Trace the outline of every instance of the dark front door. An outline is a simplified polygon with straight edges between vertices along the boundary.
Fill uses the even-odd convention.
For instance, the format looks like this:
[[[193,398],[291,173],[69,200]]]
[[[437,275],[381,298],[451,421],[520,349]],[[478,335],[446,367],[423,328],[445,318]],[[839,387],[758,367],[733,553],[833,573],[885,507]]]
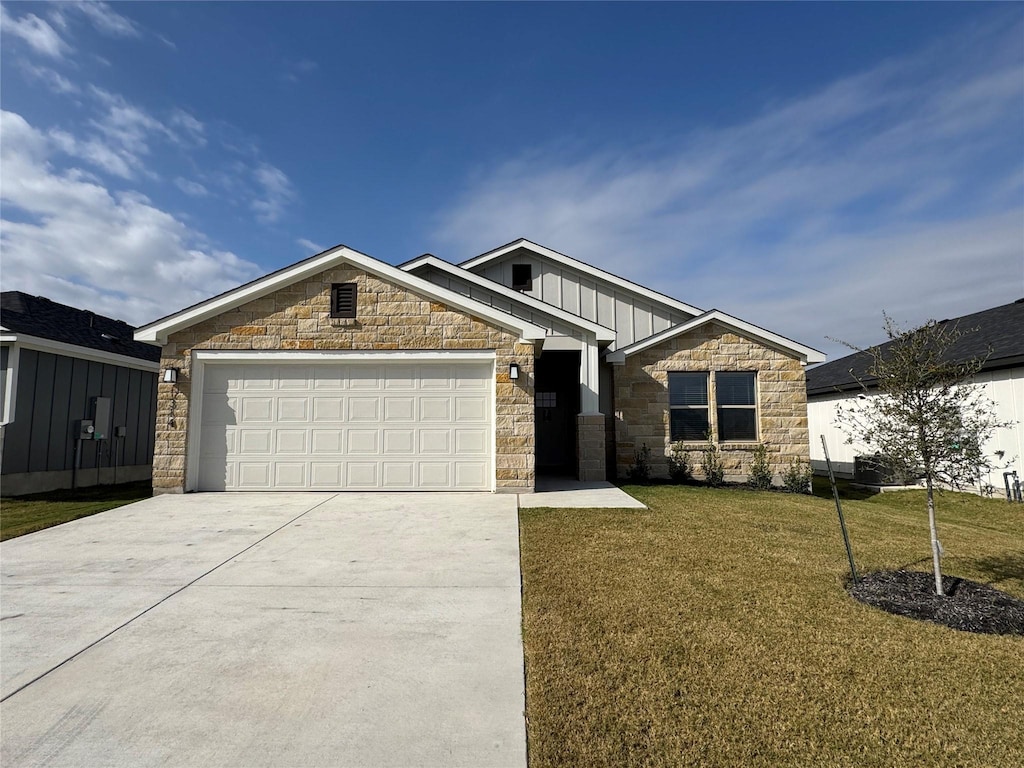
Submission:
[[[579,411],[579,390],[580,351],[544,351],[536,361],[535,390],[536,460],[538,473],[570,475],[576,475],[576,417]]]

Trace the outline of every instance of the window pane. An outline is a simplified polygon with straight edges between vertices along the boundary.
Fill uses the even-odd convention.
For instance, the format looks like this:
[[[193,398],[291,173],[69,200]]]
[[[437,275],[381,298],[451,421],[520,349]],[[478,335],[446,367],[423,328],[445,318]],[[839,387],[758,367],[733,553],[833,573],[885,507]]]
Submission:
[[[668,374],[670,405],[708,405],[708,397],[707,373],[672,372]]]
[[[755,400],[754,386],[755,376],[754,372],[718,372],[716,376],[716,396],[718,405],[755,405]]]
[[[703,408],[675,408],[670,411],[670,436],[672,441],[685,440],[701,441],[706,439],[709,431],[708,410]]]
[[[731,441],[753,441],[757,440],[756,425],[756,413],[754,408],[720,408],[717,410],[719,438],[720,442]]]

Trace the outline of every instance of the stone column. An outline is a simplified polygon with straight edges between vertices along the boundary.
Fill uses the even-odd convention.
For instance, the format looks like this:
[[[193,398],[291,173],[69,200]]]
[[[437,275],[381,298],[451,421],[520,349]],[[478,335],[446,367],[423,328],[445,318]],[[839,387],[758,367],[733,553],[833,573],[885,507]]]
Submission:
[[[582,481],[602,481],[606,479],[605,415],[599,413],[579,413],[577,417],[577,455],[578,479]]]

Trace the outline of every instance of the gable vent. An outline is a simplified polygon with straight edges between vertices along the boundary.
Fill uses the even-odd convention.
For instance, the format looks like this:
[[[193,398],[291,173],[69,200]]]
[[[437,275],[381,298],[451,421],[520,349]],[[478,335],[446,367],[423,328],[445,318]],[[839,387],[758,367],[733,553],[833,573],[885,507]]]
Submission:
[[[357,283],[341,283],[332,285],[331,298],[331,317],[338,318],[356,318],[357,296]]]

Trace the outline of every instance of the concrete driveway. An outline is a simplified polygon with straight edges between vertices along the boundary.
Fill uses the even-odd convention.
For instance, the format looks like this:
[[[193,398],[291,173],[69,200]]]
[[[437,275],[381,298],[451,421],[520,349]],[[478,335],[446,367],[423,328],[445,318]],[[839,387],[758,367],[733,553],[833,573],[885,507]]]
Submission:
[[[0,763],[10,766],[526,766],[524,691],[516,496],[481,494],[306,494],[206,494],[159,497],[0,544],[0,669],[2,680]]]

